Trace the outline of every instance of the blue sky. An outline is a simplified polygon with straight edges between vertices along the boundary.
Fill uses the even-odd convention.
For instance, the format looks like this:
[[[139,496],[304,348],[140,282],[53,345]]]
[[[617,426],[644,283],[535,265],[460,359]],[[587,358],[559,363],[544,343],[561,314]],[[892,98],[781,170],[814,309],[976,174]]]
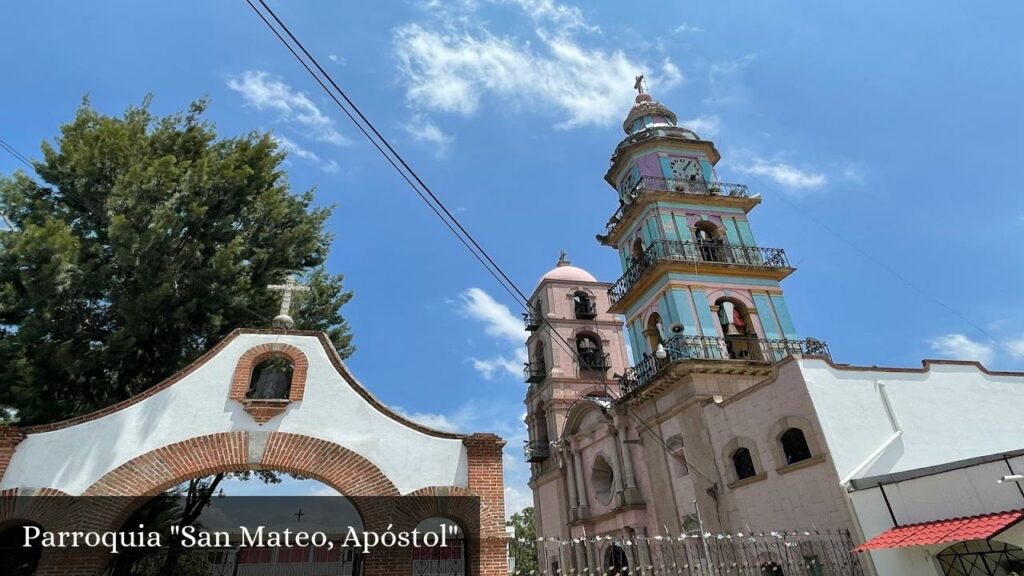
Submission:
[[[839,363],[915,366],[925,357],[974,357],[997,369],[1024,369],[1024,312],[1020,298],[1024,206],[1017,172],[1024,154],[1024,38],[1018,33],[1024,10],[1020,2],[678,2],[651,0],[640,11],[623,2],[558,3],[553,0],[408,1],[378,3],[273,2],[274,8],[526,292],[565,249],[574,263],[611,282],[620,274],[617,255],[593,240],[617,205],[615,193],[601,180],[630,104],[633,74],[646,72],[652,94],[721,150],[720,180],[747,184],[764,199],[751,216],[759,245],[784,248],[799,270],[783,284],[800,333],[826,340]],[[73,3],[43,0],[8,5],[0,29],[5,55],[0,98],[0,137],[30,157],[69,120],[84,93],[104,112],[118,113],[151,91],[157,113],[181,110],[194,98],[211,96],[209,115],[223,135],[270,129],[291,152],[288,168],[294,190],[316,187],[318,203],[338,205],[329,226],[337,234],[328,268],[345,274],[357,297],[345,308],[359,349],[348,365],[380,399],[427,423],[467,431],[495,431],[508,439],[507,494],[511,509],[527,503],[527,468],[521,461],[523,384],[517,367],[523,334],[512,302],[351,127],[242,1]],[[20,167],[13,158],[0,154],[0,173]]]

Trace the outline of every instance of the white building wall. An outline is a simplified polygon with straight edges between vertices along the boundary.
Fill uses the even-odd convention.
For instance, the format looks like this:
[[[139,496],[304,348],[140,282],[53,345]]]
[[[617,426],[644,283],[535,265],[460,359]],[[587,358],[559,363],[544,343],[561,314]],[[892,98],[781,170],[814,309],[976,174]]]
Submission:
[[[1020,449],[1024,444],[1024,374],[986,374],[972,364],[930,363],[928,372],[888,371],[866,369],[846,370],[836,369],[820,359],[800,359],[799,363],[820,421],[840,478],[846,479],[894,434],[877,382],[885,383],[894,413],[904,432],[881,456],[857,473],[856,477],[866,477],[921,468]]]
[[[28,436],[17,448],[0,488],[52,488],[77,496],[103,475],[134,458],[161,447],[195,437],[233,431],[266,432],[278,431],[299,434],[330,441],[357,453],[376,465],[403,494],[431,486],[468,486],[468,456],[460,439],[437,438],[408,427],[380,412],[355,391],[335,369],[318,337],[296,335],[240,334],[209,361],[170,387],[118,412],[68,428]],[[286,343],[301,349],[310,363],[303,400],[289,405],[286,412],[259,426],[237,401],[229,400],[229,390],[238,359],[250,348],[270,342]]]

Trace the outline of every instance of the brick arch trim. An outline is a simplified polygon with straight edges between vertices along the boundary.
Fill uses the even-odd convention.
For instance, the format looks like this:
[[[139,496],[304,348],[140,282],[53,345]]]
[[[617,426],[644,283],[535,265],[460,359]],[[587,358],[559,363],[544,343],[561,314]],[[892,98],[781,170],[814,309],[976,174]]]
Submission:
[[[77,522],[79,517],[79,504],[76,500],[60,490],[49,488],[27,491],[23,489],[13,488],[0,491],[0,533],[19,525],[29,523],[39,525],[50,531],[58,531]]]
[[[392,482],[370,461],[348,449],[328,441],[303,435],[278,432],[269,433],[264,440],[254,442],[249,432],[226,432],[192,438],[156,449],[136,457],[104,475],[83,492],[83,496],[152,496],[188,479],[210,474],[250,470],[271,470],[297,474],[318,480],[344,494],[352,496],[398,496],[399,492]]]
[[[254,368],[262,362],[276,356],[282,356],[292,361],[293,369],[288,401],[293,402],[301,401],[303,396],[309,364],[308,360],[303,352],[295,346],[278,342],[261,344],[249,349],[239,359],[233,375],[229,396],[233,400],[243,401],[246,397]]]

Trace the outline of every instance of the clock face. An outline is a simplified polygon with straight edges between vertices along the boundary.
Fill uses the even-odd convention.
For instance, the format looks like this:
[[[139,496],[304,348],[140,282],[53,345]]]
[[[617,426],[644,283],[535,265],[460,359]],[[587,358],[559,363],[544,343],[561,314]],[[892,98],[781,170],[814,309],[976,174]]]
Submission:
[[[693,177],[701,175],[702,170],[698,160],[690,158],[674,158],[670,164],[674,178],[681,179],[690,179]]]

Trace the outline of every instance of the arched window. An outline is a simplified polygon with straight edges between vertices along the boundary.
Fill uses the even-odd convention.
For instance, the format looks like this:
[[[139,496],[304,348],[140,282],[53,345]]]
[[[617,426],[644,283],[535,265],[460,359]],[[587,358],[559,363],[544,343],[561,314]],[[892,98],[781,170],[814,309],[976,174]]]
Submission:
[[[282,355],[275,355],[262,361],[253,368],[246,398],[253,399],[289,399],[294,367],[292,360]]]
[[[620,545],[614,543],[608,548],[606,563],[608,570],[604,573],[612,576],[616,576],[628,574],[629,564],[627,554]]]
[[[718,316],[725,342],[729,358],[735,359],[761,360],[761,355],[756,333],[753,329],[748,310],[742,302],[726,298],[721,298],[715,303],[718,308]]]
[[[576,319],[594,319],[597,315],[596,304],[585,291],[576,291],[573,296],[574,304],[574,313]]]
[[[735,470],[737,481],[755,476],[756,472],[751,454],[749,449],[741,447],[734,451],[731,456]]]
[[[1018,546],[993,539],[991,540],[969,540],[956,543],[939,552],[935,556],[945,576],[961,576],[965,574],[969,576],[995,574],[1019,574],[1024,572],[1024,551]]]
[[[664,342],[661,318],[659,314],[655,312],[648,319],[644,335],[652,352],[657,350],[658,346]]]
[[[534,418],[535,436],[537,442],[544,444],[549,443],[548,424],[546,411],[541,410],[535,414]]]
[[[469,572],[466,567],[467,561],[467,547],[465,543],[465,533],[461,526],[449,519],[441,517],[432,517],[420,522],[416,527],[416,531],[422,535],[419,540],[422,544],[424,534],[435,534],[438,538],[445,533],[445,545],[429,546],[423,544],[413,549],[413,563],[411,574],[418,576],[463,576]],[[453,537],[452,533],[452,526],[457,531]],[[429,540],[434,542],[434,535]]]
[[[632,264],[636,263],[640,261],[644,253],[644,248],[643,241],[641,237],[636,237],[633,242],[630,258]]]
[[[542,382],[547,374],[547,369],[545,355],[545,348],[543,340],[538,340],[531,352],[529,359],[524,368],[524,374],[527,382],[532,384]]]
[[[705,261],[711,261],[724,262],[728,261],[728,256],[726,247],[726,243],[718,227],[709,221],[701,220],[696,223],[694,232],[700,257]]]
[[[789,428],[779,438],[787,464],[793,464],[811,458],[812,456],[804,434],[802,430],[798,428]]]
[[[605,356],[600,339],[596,336],[590,333],[581,333],[576,336],[576,348],[579,362],[581,369],[591,369],[602,370],[608,368]]]
[[[593,487],[596,499],[603,504],[609,504],[612,498],[613,490],[614,474],[613,470],[607,461],[602,455],[597,455],[595,459],[592,470],[591,477],[591,484]]]
[[[538,365],[542,369],[546,366],[545,351],[544,341],[538,341],[534,347],[533,354],[531,359],[531,363]]]

